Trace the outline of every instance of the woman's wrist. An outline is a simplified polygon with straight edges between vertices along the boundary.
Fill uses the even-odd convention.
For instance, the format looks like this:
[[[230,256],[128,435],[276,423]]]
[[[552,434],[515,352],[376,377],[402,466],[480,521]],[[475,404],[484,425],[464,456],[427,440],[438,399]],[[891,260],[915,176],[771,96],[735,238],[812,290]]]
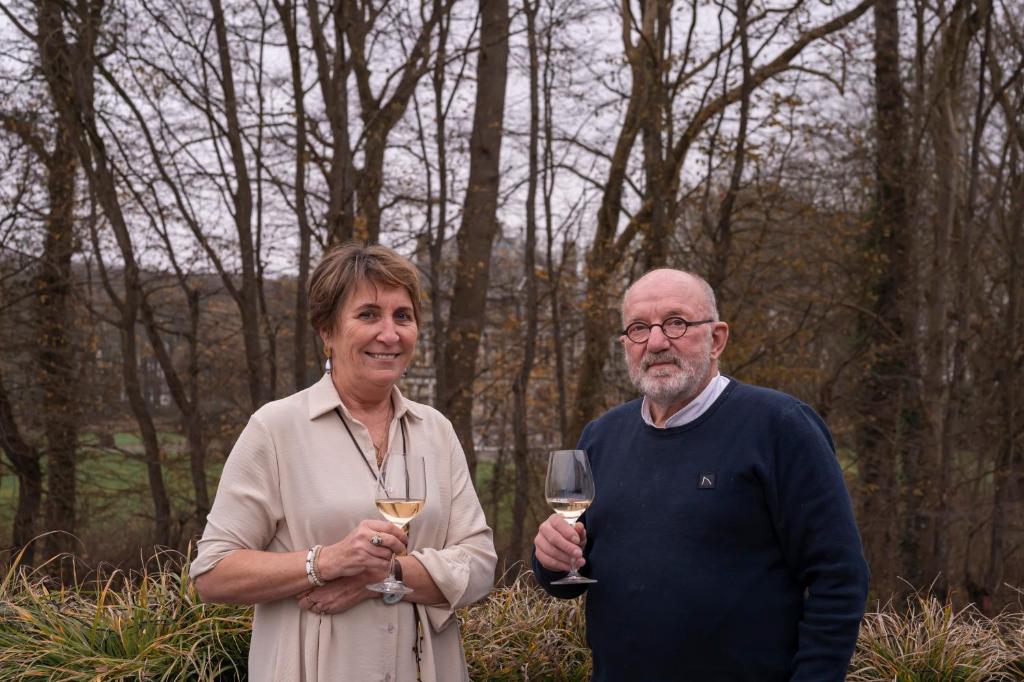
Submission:
[[[336,579],[340,575],[337,569],[336,560],[336,545],[326,545],[320,550],[317,568],[319,577],[325,582]]]

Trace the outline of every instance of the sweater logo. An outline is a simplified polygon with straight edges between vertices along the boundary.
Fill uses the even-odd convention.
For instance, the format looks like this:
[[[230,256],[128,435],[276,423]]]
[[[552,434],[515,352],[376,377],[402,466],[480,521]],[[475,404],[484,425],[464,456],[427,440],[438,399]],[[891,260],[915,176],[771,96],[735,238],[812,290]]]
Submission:
[[[698,485],[698,489],[715,489],[715,473],[711,472],[702,472],[700,475]]]

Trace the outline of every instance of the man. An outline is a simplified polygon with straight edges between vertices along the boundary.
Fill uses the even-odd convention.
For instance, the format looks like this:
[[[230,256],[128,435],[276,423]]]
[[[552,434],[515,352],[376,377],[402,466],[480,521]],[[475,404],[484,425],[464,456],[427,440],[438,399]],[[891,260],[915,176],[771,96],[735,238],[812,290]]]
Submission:
[[[848,496],[827,427],[808,405],[782,393],[745,384],[719,374],[718,361],[728,341],[728,325],[718,319],[714,293],[704,280],[685,271],[653,270],[633,284],[624,297],[622,342],[630,378],[644,397],[613,409],[585,427],[578,446],[589,454],[597,496],[575,528],[554,514],[541,525],[535,539],[534,567],[540,583],[555,597],[572,598],[586,591],[587,638],[593,653],[593,680],[790,681],[825,682],[844,679],[864,611],[869,575]],[[549,583],[565,574],[573,556],[596,583],[585,586],[554,586]]]

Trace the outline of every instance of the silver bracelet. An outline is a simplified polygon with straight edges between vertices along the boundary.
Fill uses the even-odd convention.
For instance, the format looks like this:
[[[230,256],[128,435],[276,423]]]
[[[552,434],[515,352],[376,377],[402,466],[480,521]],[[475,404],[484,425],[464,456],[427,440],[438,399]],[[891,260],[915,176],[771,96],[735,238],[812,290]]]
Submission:
[[[312,585],[319,588],[325,584],[321,579],[316,569],[316,563],[323,545],[315,545],[308,550],[305,565],[305,569],[308,581]]]

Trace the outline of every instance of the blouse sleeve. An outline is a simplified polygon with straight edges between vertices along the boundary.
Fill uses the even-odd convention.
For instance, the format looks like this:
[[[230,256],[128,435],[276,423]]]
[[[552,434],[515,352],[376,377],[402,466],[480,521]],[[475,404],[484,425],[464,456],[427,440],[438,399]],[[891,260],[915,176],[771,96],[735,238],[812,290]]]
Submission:
[[[487,525],[485,517],[471,479],[463,450],[451,425],[447,423],[451,463],[452,499],[445,542],[442,548],[426,548],[410,553],[421,562],[447,601],[448,607],[428,606],[424,609],[434,630],[440,631],[448,626],[452,620],[456,609],[478,601],[487,595],[493,586],[495,568],[497,559],[491,530]]]
[[[253,415],[239,437],[227,459],[221,476],[216,495],[202,538],[197,543],[198,555],[189,568],[190,577],[194,578],[212,569],[226,556],[239,549],[265,549],[270,543],[283,516],[276,454],[272,437],[257,415]]]

